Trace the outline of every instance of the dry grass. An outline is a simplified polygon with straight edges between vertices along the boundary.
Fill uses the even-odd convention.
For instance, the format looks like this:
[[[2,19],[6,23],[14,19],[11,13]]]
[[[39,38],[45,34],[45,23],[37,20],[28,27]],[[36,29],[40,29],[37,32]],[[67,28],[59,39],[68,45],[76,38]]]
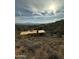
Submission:
[[[64,59],[64,39],[62,38],[58,38],[44,37],[46,38],[42,37],[40,38],[30,38],[24,39],[20,39],[16,41],[16,56],[19,55],[23,55],[26,57],[16,57],[16,59]]]

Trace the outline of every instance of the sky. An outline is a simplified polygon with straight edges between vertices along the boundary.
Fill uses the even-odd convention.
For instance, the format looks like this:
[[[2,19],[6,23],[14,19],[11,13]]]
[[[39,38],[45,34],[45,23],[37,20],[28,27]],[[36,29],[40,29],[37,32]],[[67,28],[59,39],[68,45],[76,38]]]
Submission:
[[[64,19],[64,0],[15,0],[15,23],[18,24],[22,24],[35,23],[43,24],[46,23],[50,23],[58,21],[62,19]]]

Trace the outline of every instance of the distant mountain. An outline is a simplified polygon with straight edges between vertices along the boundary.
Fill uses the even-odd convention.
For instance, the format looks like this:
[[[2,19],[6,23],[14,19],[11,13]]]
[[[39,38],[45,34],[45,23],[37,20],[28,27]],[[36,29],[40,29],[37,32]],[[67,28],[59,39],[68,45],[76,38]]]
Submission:
[[[62,35],[64,35],[64,20],[60,20],[62,21],[56,21],[58,22],[48,24],[44,26],[46,28],[44,28],[47,32],[53,34],[51,33]]]
[[[32,25],[34,25],[34,23],[28,23],[30,22],[26,23],[18,23],[14,25],[19,25],[17,26],[22,25],[29,25],[27,26]]]
[[[15,31],[25,31],[33,29],[38,29],[36,28],[41,29],[43,29],[44,30],[51,35],[55,34],[60,35],[64,35],[64,19],[61,20],[53,23],[43,24],[34,24],[30,23],[32,24],[29,23],[28,25],[24,24],[15,24]]]

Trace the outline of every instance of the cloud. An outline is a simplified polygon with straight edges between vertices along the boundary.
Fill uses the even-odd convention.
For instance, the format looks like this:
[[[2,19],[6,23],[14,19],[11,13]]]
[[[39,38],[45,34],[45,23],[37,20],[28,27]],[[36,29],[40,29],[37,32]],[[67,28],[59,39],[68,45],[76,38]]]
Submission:
[[[64,0],[15,0],[15,11],[16,23],[24,23],[31,22],[35,23],[35,22],[39,23],[43,22],[41,23],[45,22],[43,23],[49,22],[53,22],[55,20],[56,22],[56,19],[59,20],[57,19],[64,18]]]
[[[15,0],[16,4],[16,6],[14,7],[21,9],[26,9],[33,12],[33,14],[37,13],[35,14],[40,14],[42,12],[47,11],[49,13],[54,12],[55,13],[63,8],[64,2],[64,0]]]
[[[35,23],[44,24],[42,23],[46,24],[44,23],[50,23],[63,19],[64,16],[63,13],[58,13],[55,17],[54,15],[48,16],[49,15],[45,16],[36,16],[28,17],[24,16],[16,17],[16,23],[22,24],[25,23],[23,24],[31,23]]]

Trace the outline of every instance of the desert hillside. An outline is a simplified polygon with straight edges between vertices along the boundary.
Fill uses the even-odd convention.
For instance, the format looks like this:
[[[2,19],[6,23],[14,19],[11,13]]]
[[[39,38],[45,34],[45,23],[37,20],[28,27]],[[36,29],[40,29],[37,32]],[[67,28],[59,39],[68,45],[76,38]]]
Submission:
[[[16,48],[15,46],[16,50],[15,48],[16,53],[15,51],[16,57],[16,59],[64,59],[64,20],[60,20],[62,21],[58,21],[54,23],[45,24],[41,24],[40,26],[40,24],[36,25],[37,24],[28,25],[20,24],[22,25],[18,24],[18,26],[16,23],[15,28],[16,26],[15,32],[16,36],[15,34],[15,39],[16,45],[15,43]],[[20,36],[21,32],[26,32],[30,33],[27,31],[34,32],[32,31],[37,30],[36,33],[34,33],[26,35],[21,35]],[[39,33],[40,30],[44,30],[46,32],[40,33]]]

